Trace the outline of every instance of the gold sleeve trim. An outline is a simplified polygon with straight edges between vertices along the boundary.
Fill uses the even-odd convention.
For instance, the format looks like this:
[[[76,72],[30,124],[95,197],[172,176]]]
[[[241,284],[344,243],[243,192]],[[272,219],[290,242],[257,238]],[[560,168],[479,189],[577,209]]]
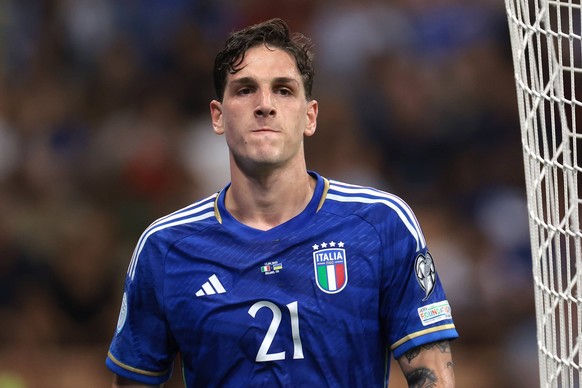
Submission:
[[[326,196],[330,186],[329,180],[325,178],[323,178],[324,182],[324,187],[322,195],[316,211],[317,212],[322,208],[324,201],[325,203]]]
[[[410,334],[396,342],[391,346],[391,350],[393,350],[404,343],[410,340],[418,337],[424,335],[435,332],[452,329],[456,329],[454,324],[448,324],[446,325],[440,326],[427,329],[423,330]]]
[[[160,372],[153,372],[140,369],[129,366],[123,363],[115,358],[109,350],[108,355],[109,359],[114,362],[114,363],[120,367],[129,371],[137,373],[148,376],[157,377],[162,376],[168,373],[170,371],[168,370]]]

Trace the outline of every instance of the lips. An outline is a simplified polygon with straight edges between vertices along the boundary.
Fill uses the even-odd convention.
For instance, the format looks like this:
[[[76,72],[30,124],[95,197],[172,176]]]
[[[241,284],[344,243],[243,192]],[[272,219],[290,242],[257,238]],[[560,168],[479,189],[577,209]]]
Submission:
[[[269,128],[260,128],[252,131],[252,132],[259,133],[268,132],[273,132],[271,133],[279,132]]]

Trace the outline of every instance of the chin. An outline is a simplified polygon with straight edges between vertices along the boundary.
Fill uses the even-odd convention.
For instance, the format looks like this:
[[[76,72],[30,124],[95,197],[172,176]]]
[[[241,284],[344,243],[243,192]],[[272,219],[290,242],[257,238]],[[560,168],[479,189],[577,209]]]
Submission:
[[[257,165],[277,165],[283,162],[284,158],[280,154],[276,152],[271,152],[265,151],[267,152],[259,152],[252,156],[251,156],[250,160],[254,161]]]
[[[258,157],[242,158],[238,159],[237,164],[241,169],[246,171],[250,173],[265,170],[271,170],[281,166],[285,163],[279,158],[269,157],[262,156],[264,157]]]

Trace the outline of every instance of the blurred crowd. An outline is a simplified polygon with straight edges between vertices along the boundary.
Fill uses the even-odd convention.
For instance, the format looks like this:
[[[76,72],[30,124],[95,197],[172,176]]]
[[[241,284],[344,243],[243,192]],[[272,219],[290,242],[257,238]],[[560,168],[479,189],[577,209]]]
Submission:
[[[526,387],[538,385],[533,292],[519,122],[507,23],[503,2],[491,0],[284,0],[276,1],[254,0],[0,0],[0,388],[108,386],[110,377],[103,364],[118,314],[125,272],[138,235],[155,219],[222,188],[228,181],[228,153],[223,138],[214,135],[209,120],[209,101],[213,99],[212,66],[215,52],[229,31],[276,16],[285,18],[292,28],[314,39],[316,56],[315,98],[321,103],[317,134],[305,142],[309,167],[330,178],[379,187],[403,197],[416,210],[450,301],[461,338],[453,344],[459,387]],[[396,375],[390,387],[402,386]]]

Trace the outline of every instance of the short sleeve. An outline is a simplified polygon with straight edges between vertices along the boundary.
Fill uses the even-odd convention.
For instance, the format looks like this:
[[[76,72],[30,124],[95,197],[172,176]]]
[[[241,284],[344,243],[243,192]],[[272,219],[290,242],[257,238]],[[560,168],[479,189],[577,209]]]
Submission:
[[[146,242],[140,241],[132,259],[125,282],[124,290],[117,327],[110,346],[106,361],[106,365],[113,373],[142,383],[155,385],[160,384],[169,379],[176,352],[176,348],[172,339],[164,316],[163,295],[163,287],[164,273],[163,262],[166,249],[153,238],[149,238]]]
[[[457,338],[458,334],[454,325],[450,306],[439,278],[434,260],[425,243],[416,219],[411,219],[407,226],[400,218],[396,218],[391,227],[385,231],[384,252],[384,266],[381,302],[381,312],[388,343],[396,359],[412,348],[431,342]],[[415,225],[416,235],[411,232],[411,224]]]

